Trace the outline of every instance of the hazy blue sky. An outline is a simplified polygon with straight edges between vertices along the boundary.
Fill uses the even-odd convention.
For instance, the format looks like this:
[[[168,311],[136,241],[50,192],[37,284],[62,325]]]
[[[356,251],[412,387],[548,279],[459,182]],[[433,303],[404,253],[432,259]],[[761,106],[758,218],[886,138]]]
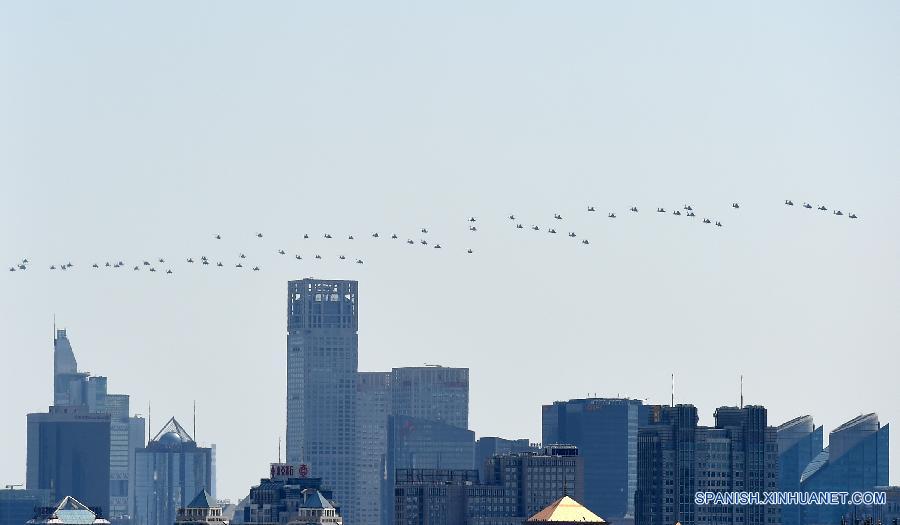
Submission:
[[[360,280],[360,370],[438,363],[471,367],[471,425],[477,434],[540,439],[540,404],[594,393],[669,401],[669,373],[676,373],[676,400],[696,404],[707,425],[716,406],[738,403],[738,376],[744,373],[746,402],[767,405],[772,425],[809,412],[827,431],[862,412],[878,411],[883,423],[899,423],[900,227],[900,2],[253,2],[19,2],[0,3],[0,396],[0,484],[25,480],[25,413],[44,410],[52,401],[51,317],[68,330],[81,368],[109,377],[110,391],[131,393],[133,410],[143,414],[152,400],[154,434],[172,414],[189,426],[192,400],[198,401],[198,440],[218,443],[219,496],[240,497],[266,473],[285,423],[285,282],[308,276]],[[90,263],[121,259],[129,263],[162,256],[174,262],[175,274],[90,270]],[[590,247],[563,236],[512,228],[506,214],[545,228],[556,211],[566,216],[556,229],[590,238]],[[650,210],[687,204],[726,225],[720,228]],[[802,200],[860,214],[858,221],[800,208]],[[405,245],[424,226],[444,250]],[[226,262],[227,269],[191,267],[183,259],[203,255]],[[900,482],[900,433],[893,432],[892,481]],[[239,251],[263,271],[235,270]],[[24,256],[34,263],[25,273],[5,270]],[[69,259],[78,266],[65,274],[46,269]],[[478,233],[467,232],[469,215],[478,216]],[[364,266],[335,259],[364,257]]]

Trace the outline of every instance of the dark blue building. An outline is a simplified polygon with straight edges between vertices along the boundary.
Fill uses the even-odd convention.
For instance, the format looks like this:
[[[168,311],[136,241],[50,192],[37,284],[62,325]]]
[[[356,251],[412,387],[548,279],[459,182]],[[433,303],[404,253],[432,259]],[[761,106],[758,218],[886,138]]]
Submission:
[[[576,445],[584,462],[584,505],[603,517],[615,521],[634,516],[633,496],[637,483],[637,440],[639,426],[646,424],[648,417],[648,408],[639,400],[616,398],[590,398],[559,401],[542,407],[542,439],[544,444],[562,443]]]
[[[841,425],[829,434],[829,445],[808,464],[800,476],[800,490],[806,492],[831,491],[873,491],[875,487],[888,485],[889,425],[881,426],[876,413],[859,416]],[[841,522],[842,515],[852,521],[853,517],[872,511],[837,505],[810,505],[801,507],[800,522],[806,525],[830,525]]]
[[[28,490],[14,489],[12,487],[5,489],[0,489],[0,525],[23,525],[35,515],[37,509],[43,507],[48,507],[53,503],[50,490]]]
[[[531,444],[528,439],[519,439],[513,440],[496,437],[480,437],[475,444],[475,466],[481,473],[482,479],[486,479],[485,462],[494,456],[503,455],[507,455],[517,453],[538,452],[542,449]]]
[[[26,489],[47,489],[51,491],[53,501],[57,502],[68,496],[73,497],[90,507],[97,508],[104,514],[109,512],[110,496],[110,416],[106,414],[91,413],[87,406],[54,406],[46,413],[31,413],[27,417]]]

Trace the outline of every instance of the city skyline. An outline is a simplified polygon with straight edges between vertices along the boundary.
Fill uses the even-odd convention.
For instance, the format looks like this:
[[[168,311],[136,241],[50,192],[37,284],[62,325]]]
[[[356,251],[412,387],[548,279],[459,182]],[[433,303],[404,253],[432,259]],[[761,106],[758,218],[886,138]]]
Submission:
[[[810,413],[826,434],[858,415],[876,412],[885,424],[899,420],[896,341],[900,340],[900,266],[898,153],[900,7],[889,2],[705,5],[693,17],[677,5],[574,5],[564,8],[512,2],[414,7],[394,0],[376,5],[218,5],[82,6],[9,3],[0,6],[0,69],[17,81],[0,84],[0,263],[0,359],[14,374],[0,386],[0,419],[15,429],[0,436],[0,484],[25,481],[26,413],[44,412],[52,403],[52,318],[69,333],[81,368],[109,377],[109,391],[129,393],[131,412],[154,414],[151,429],[172,416],[188,422],[196,399],[198,441],[217,444],[220,496],[242,498],[285,443],[284,285],[305,277],[357,280],[365,303],[359,326],[359,371],[375,371],[431,363],[470,369],[469,427],[480,436],[541,439],[541,405],[577,398],[625,396],[667,405],[674,372],[676,402],[693,403],[707,427],[715,407],[738,404],[743,374],[745,403],[766,406],[773,426]],[[271,261],[259,272],[211,274],[188,268],[165,280],[144,272],[89,272],[90,262],[217,255],[233,260],[241,253]],[[374,231],[414,235],[422,227],[453,248],[473,244],[475,259],[456,249],[407,251],[367,238]],[[301,236],[306,232],[335,234],[331,257],[364,241],[365,265],[330,259],[315,267]],[[591,247],[508,228],[509,213],[546,228],[559,212],[574,231],[590,233]],[[689,204],[723,218],[725,228],[705,228],[651,212]],[[804,200],[860,213],[857,222],[798,208]],[[79,271],[51,274],[44,265],[72,259]],[[276,245],[305,253],[303,262],[274,254]],[[25,256],[39,265],[24,272],[5,271]],[[892,483],[898,484],[900,455],[894,454]],[[478,218],[478,232],[466,229],[471,215]]]

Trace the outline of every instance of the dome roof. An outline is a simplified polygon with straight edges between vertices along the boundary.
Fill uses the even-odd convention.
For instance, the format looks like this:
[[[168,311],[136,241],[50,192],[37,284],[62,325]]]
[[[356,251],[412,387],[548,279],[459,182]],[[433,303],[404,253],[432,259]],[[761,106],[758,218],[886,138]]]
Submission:
[[[179,445],[188,441],[188,440],[181,437],[178,433],[174,431],[170,431],[160,436],[157,440],[160,444],[171,446]]]

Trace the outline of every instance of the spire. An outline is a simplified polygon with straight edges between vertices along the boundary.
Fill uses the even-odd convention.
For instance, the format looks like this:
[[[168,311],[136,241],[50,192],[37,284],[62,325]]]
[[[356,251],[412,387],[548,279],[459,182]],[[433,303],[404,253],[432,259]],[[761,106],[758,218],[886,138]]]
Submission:
[[[741,373],[740,378],[740,408],[744,408],[743,388],[743,376]]]

